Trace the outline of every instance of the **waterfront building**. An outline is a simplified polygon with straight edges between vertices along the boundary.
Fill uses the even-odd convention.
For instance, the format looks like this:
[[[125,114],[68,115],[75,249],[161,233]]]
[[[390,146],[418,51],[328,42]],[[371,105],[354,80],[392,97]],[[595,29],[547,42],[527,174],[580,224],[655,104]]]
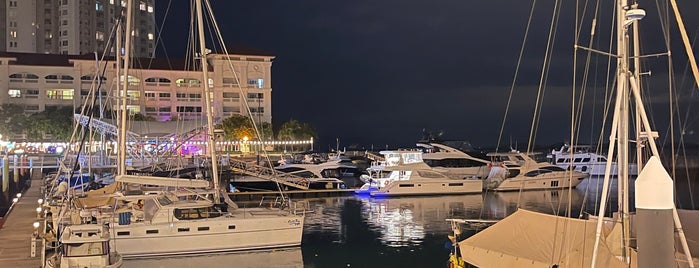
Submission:
[[[203,110],[204,104],[202,78],[202,72],[187,66],[185,60],[150,58],[137,58],[132,60],[134,66],[130,68],[128,78],[116,77],[116,64],[113,58],[100,63],[97,68],[94,55],[65,55],[0,52],[0,104],[17,104],[25,107],[25,113],[37,113],[53,107],[71,106],[77,109],[87,101],[96,72],[106,68],[100,78],[103,84],[99,92],[107,109],[118,111],[119,107],[115,98],[121,90],[117,85],[117,79],[128,82],[127,99],[127,108],[131,114],[141,114],[157,121],[192,120],[202,120],[205,115]],[[225,118],[235,114],[247,115],[258,122],[271,122],[271,67],[274,56],[266,53],[249,49],[229,49],[229,55],[208,54],[210,73],[208,84],[212,85],[212,107],[214,118]],[[230,59],[235,74],[231,69],[226,58]],[[243,100],[247,100],[250,112],[245,107]]]
[[[0,0],[0,20],[4,27],[0,27],[0,51],[34,53],[78,55],[104,51],[112,29],[127,2],[120,0]],[[133,55],[139,57],[155,57],[155,0],[137,0],[138,8],[134,10]],[[109,52],[113,55],[114,49]]]

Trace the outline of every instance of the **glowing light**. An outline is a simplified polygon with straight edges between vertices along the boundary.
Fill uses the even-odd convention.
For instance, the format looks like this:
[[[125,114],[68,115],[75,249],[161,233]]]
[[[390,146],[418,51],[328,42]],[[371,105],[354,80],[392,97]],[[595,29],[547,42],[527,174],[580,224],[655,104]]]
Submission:
[[[13,200],[13,203],[17,203],[19,199],[17,198],[13,198],[12,202]]]
[[[40,224],[39,222],[34,222],[33,225],[34,228],[37,229],[39,228]]]
[[[40,198],[39,200],[38,198],[38,202],[37,200],[38,204],[42,204],[44,200]]]
[[[43,210],[42,209],[41,207],[37,207],[36,209],[37,213],[39,213]]]
[[[17,193],[16,197],[19,198],[23,195],[21,193]]]

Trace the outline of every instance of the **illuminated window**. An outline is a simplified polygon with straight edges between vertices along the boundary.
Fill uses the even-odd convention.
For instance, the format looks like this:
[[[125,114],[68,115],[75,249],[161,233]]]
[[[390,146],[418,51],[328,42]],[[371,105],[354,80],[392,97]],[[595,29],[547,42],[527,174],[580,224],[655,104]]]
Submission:
[[[45,91],[47,92],[47,99],[64,100],[72,100],[73,98],[74,90],[72,89],[53,89]]]
[[[10,98],[21,98],[21,90],[19,89],[9,89],[8,92]]]
[[[153,40],[154,38],[154,34],[152,33],[148,33],[148,40]]]
[[[127,91],[127,95],[130,100],[139,100],[140,94],[140,92],[138,91]]]
[[[146,3],[144,2],[140,2],[140,3],[139,7],[141,11],[145,11],[147,10],[146,5]]]
[[[153,13],[154,11],[154,10],[153,6],[148,6],[147,9],[149,13]]]
[[[140,106],[134,105],[127,105],[127,109],[128,113],[132,115],[137,114],[141,112]]]
[[[99,31],[96,31],[96,40],[103,41],[104,41],[104,33]]]
[[[176,85],[179,87],[200,87],[201,81],[196,79],[190,78],[181,78],[176,80]]]
[[[140,79],[134,76],[129,75],[128,78],[128,84],[132,86],[135,86],[140,84]],[[120,76],[120,80],[123,84],[124,81],[124,75]]]

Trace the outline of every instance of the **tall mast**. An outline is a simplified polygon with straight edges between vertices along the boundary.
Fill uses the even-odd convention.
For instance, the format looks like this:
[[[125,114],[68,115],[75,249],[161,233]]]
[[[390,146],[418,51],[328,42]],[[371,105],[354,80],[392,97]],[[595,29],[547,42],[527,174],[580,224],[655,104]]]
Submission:
[[[629,180],[628,173],[628,163],[629,123],[629,51],[628,53],[629,43],[628,26],[626,23],[626,12],[629,8],[626,0],[619,0],[617,7],[617,56],[618,66],[617,71],[618,75],[617,90],[617,97],[621,99],[619,110],[620,115],[618,123],[619,127],[617,143],[619,150],[617,156],[617,163],[619,191],[618,200],[622,221],[623,239],[622,243],[623,247],[622,255],[628,262],[630,254],[628,245],[630,240],[628,235],[630,235],[628,222],[629,218],[628,184]]]
[[[212,172],[212,177],[214,189],[214,202],[216,203],[220,202],[219,197],[219,177],[217,164],[218,164],[215,147],[213,112],[211,105],[211,96],[209,84],[208,73],[207,50],[205,44],[203,25],[203,17],[202,0],[197,0],[196,3],[197,27],[198,33],[200,54],[201,68],[202,68],[205,100],[205,112],[207,119],[207,150],[211,158]]]
[[[123,74],[118,74],[117,80],[120,81],[122,76],[124,79],[120,96],[121,104],[121,112],[119,118],[118,150],[118,160],[117,162],[118,166],[117,175],[126,175],[126,130],[127,126],[126,124],[128,115],[127,104],[128,75],[130,60],[129,54],[131,49],[132,29],[132,20],[133,0],[127,0],[126,11],[126,19],[125,40],[124,57],[123,61],[124,65],[124,70]],[[118,47],[117,55],[121,56],[121,48]]]

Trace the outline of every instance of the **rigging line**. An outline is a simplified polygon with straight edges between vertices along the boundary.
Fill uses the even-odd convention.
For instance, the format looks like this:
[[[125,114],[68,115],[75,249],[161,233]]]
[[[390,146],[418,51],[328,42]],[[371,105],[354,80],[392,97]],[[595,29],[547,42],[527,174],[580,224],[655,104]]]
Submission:
[[[695,57],[691,47],[689,43],[689,39],[687,35],[683,21],[679,12],[677,4],[675,0],[670,0],[676,20],[683,42],[694,76],[696,85],[699,86],[699,69],[697,65]]]
[[[164,55],[169,68],[173,70],[173,67],[169,57],[163,41],[162,40],[162,33],[164,29],[167,18],[171,7],[172,1],[173,0],[169,0],[164,14],[163,16],[163,20],[160,25],[155,27],[157,37],[155,40],[155,46],[153,49],[153,53],[150,60],[149,66],[154,61],[156,53],[158,46],[159,43],[163,42],[162,45]]]
[[[590,50],[587,50],[587,53],[583,75],[581,84],[578,102],[578,109],[571,109],[572,113],[576,115],[574,118],[572,114],[571,117],[572,122],[578,122],[570,124],[576,124],[571,126],[571,144],[573,145],[578,144],[582,120],[583,111],[585,96],[587,92],[592,54]],[[590,33],[590,39],[587,46],[591,47],[596,40],[595,35],[597,24],[597,20],[599,17],[599,13],[600,1],[596,1],[596,3],[593,18],[591,22]],[[574,51],[574,56],[576,60],[574,61],[573,82],[573,88],[574,92],[577,84],[577,44],[579,39],[576,39],[575,45],[576,51]],[[594,122],[594,112],[592,112],[593,117],[592,122]],[[592,132],[589,137],[593,137]],[[573,94],[573,102],[574,98],[575,94]],[[593,98],[593,100],[593,106],[595,103]],[[591,132],[592,128],[590,128]]]
[[[558,33],[558,29],[562,5],[561,3],[556,11],[554,11],[555,22],[553,22],[552,36],[550,38],[551,41],[550,44],[551,49],[547,57],[549,61],[545,68],[545,75],[543,79],[543,87],[540,88],[541,92],[541,98],[537,105],[541,107],[536,115],[536,124],[533,135],[530,137],[531,149],[528,149],[528,153],[532,151],[535,145],[541,119],[545,94],[547,88],[549,75],[550,75],[551,63],[553,57],[554,49],[556,41],[556,37]]]
[[[548,37],[547,42],[546,50],[544,59],[542,63],[542,69],[539,82],[535,104],[535,107],[532,119],[528,141],[527,149],[526,151],[528,155],[532,149],[532,141],[536,124],[536,120],[539,108],[539,104],[541,97],[541,93],[543,86],[545,74],[547,69],[546,67],[549,63],[550,50],[552,50],[552,36],[555,28],[556,12],[558,8],[560,1],[556,0],[558,1],[554,1],[553,15],[551,18]]]
[[[247,98],[246,94],[243,92],[241,84],[234,67],[229,57],[226,57],[226,60],[233,74],[236,81],[238,81],[238,87],[244,105],[247,112],[250,117],[251,122],[256,135],[261,141],[262,137],[258,128],[257,124],[253,118]],[[205,5],[207,8],[211,20],[218,36],[218,40],[223,41],[222,35],[214,14],[209,0],[204,0]],[[272,172],[272,176],[276,178],[277,174],[276,170],[272,167],[272,163],[266,150],[264,146],[260,146],[263,152],[266,161],[270,166]],[[283,194],[282,188],[280,184],[277,180],[274,180],[281,197],[282,203],[286,203],[287,199]],[[225,43],[222,47],[225,55],[229,55],[227,47],[226,48]]]
[[[509,94],[506,107],[496,145],[496,152],[498,152],[507,118],[509,111],[513,94],[521,65],[526,44],[527,38],[528,40],[529,31],[531,28],[531,24],[536,4],[536,0],[533,0],[526,28],[525,33],[523,37],[519,54]]]

